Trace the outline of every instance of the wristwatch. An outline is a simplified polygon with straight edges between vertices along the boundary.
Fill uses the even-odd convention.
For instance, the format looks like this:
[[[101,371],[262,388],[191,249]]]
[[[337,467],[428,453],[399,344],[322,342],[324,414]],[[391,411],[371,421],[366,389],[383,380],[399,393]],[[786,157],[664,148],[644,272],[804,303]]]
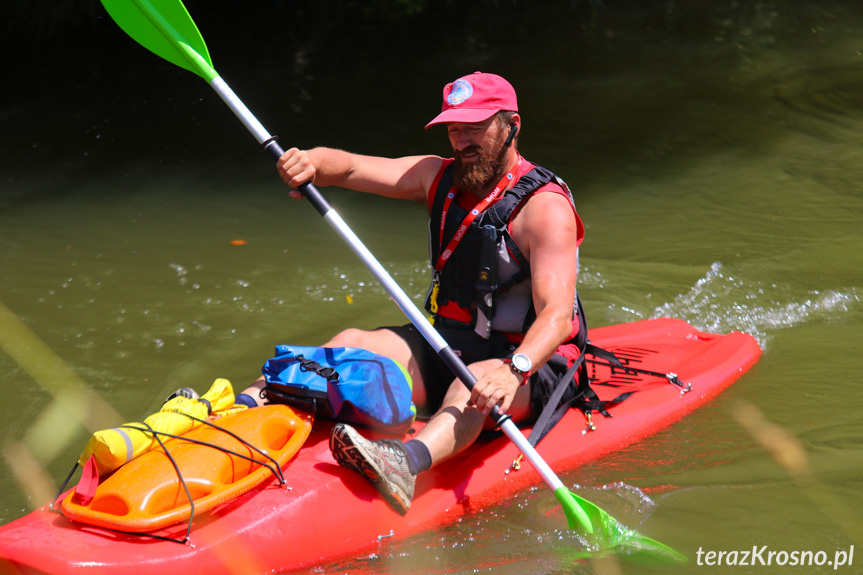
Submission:
[[[526,384],[530,377],[532,369],[532,361],[526,355],[519,353],[515,353],[507,356],[504,360],[505,362],[510,364],[511,369],[516,373],[522,375],[522,385]]]

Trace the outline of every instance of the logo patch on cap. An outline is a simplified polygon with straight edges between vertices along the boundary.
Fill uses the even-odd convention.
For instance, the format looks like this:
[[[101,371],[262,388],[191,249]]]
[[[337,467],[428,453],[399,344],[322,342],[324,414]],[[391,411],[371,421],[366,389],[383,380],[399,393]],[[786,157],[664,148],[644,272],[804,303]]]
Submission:
[[[447,97],[447,103],[454,106],[462,103],[468,99],[473,95],[474,91],[472,84],[468,81],[463,79],[459,79],[453,83],[452,89]]]

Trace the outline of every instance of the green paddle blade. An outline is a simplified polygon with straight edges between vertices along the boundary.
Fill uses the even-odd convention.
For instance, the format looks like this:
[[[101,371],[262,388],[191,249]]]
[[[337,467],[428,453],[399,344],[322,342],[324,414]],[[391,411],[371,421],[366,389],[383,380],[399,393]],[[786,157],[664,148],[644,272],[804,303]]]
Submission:
[[[214,69],[204,40],[181,0],[101,0],[102,4],[115,22],[134,40],[155,54],[176,65],[192,72],[209,82],[219,75]]]
[[[583,531],[589,534],[595,533],[595,526],[599,525],[602,520],[602,514],[606,513],[590,502],[572,493],[566,487],[562,486],[554,491],[555,496],[562,507],[570,529]]]
[[[584,553],[578,553],[577,556],[591,556],[597,552],[609,552],[629,557],[638,561],[662,564],[688,561],[686,557],[666,545],[626,527],[593,503],[574,494],[564,487],[555,490],[555,496],[563,507],[570,529],[584,531],[592,549]]]

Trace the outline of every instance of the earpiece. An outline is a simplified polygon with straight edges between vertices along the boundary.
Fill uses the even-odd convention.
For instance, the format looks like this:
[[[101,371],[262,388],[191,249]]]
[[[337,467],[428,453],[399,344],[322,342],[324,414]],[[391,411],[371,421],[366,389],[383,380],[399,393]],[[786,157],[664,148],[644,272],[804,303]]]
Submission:
[[[511,145],[514,139],[518,132],[518,131],[515,124],[510,124],[510,132],[506,140],[504,145],[508,147],[509,146]]]

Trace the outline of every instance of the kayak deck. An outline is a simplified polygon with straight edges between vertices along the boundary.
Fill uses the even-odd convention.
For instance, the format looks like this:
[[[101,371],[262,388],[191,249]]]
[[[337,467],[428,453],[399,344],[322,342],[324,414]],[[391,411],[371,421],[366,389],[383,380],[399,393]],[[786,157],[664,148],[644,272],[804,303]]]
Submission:
[[[0,528],[0,573],[72,573],[80,571],[129,575],[140,573],[261,573],[286,571],[364,552],[379,545],[379,535],[399,540],[428,528],[452,523],[463,515],[491,505],[516,492],[541,482],[539,476],[527,463],[506,474],[519,453],[504,436],[480,440],[463,453],[419,476],[411,509],[405,517],[392,510],[369,483],[357,473],[338,466],[328,449],[329,422],[317,421],[304,445],[284,469],[289,490],[271,480],[195,519],[189,546],[77,524],[55,512],[40,509]],[[620,448],[665,427],[716,396],[757,361],[762,351],[752,337],[742,333],[719,335],[700,332],[681,320],[657,319],[590,330],[592,343],[617,354],[626,365],[657,372],[674,371],[692,390],[686,393],[663,377],[635,375],[595,364],[590,367],[595,392],[605,401],[628,391],[637,391],[624,402],[611,408],[612,418],[594,417],[595,430],[582,434],[588,424],[580,411],[570,410],[540,444],[537,451],[558,474]],[[161,536],[182,537],[187,526],[178,525],[155,532]]]

